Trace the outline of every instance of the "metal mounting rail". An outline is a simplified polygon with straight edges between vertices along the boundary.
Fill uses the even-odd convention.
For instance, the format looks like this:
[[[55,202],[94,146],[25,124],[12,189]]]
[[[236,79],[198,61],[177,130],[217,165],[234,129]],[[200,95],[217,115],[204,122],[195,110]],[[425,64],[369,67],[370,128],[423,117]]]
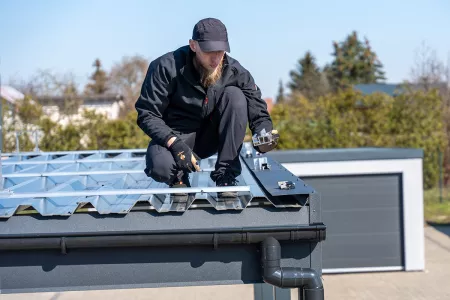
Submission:
[[[14,165],[31,165],[54,164],[61,164],[84,163],[93,163],[116,162],[126,162],[145,161],[145,157],[133,157],[129,158],[105,158],[91,159],[85,158],[69,160],[37,160],[15,161],[10,161],[6,160],[1,163],[5,166]]]
[[[74,191],[64,192],[45,192],[29,193],[25,192],[21,193],[14,193],[13,191],[5,190],[2,192],[1,197],[10,199],[37,198],[48,198],[71,197],[80,197],[103,196],[128,195],[144,195],[181,194],[212,193],[232,191],[243,192],[250,192],[250,186],[236,186],[234,187],[208,187],[174,188],[141,189],[125,189],[103,190]]]
[[[138,169],[134,170],[125,169],[123,170],[100,170],[96,171],[92,170],[65,172],[57,171],[53,172],[33,173],[21,173],[3,174],[3,178],[15,178],[36,177],[40,177],[63,176],[74,176],[97,175],[120,174],[144,174],[144,171],[142,169]],[[214,169],[209,168],[207,169],[203,169],[198,173],[205,172],[210,172]]]
[[[39,155],[37,156],[52,155],[69,155],[74,154],[78,155],[95,154],[110,154],[121,153],[119,154],[128,153],[145,153],[146,149],[140,148],[133,149],[123,149],[101,150],[86,150],[52,151],[41,151],[37,152],[33,151],[23,151],[19,153],[2,153],[1,156],[12,156],[16,157],[25,156],[34,156]]]

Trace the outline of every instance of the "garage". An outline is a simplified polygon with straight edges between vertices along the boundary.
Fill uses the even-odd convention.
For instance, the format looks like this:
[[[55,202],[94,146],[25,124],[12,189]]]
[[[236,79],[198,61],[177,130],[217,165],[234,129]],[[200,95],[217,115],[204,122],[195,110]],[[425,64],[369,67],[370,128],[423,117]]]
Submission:
[[[280,151],[275,152],[270,155],[292,172],[314,188],[321,195],[322,211],[322,219],[327,227],[327,237],[323,244],[323,273],[367,272],[374,271],[408,271],[424,269],[423,213],[422,150],[411,149],[359,148],[357,149],[331,149]]]

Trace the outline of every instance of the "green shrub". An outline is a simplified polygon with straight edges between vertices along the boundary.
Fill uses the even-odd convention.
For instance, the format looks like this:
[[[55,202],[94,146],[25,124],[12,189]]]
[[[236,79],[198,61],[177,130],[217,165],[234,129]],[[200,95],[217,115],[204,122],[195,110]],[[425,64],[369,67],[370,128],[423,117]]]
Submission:
[[[424,150],[424,182],[426,189],[434,186],[438,178],[437,149],[444,149],[446,145],[441,106],[441,99],[437,91],[428,92],[410,91],[395,97],[380,93],[365,95],[353,90],[349,89],[321,97],[315,101],[310,101],[302,97],[292,97],[287,103],[275,105],[271,113],[275,127],[280,131],[280,149],[348,148],[359,147],[400,147],[419,148]]]

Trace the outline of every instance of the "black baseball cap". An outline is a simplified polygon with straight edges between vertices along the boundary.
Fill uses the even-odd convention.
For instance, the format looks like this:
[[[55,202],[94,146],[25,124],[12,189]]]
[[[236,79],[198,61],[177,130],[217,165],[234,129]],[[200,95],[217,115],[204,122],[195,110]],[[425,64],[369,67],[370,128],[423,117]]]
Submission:
[[[192,39],[197,41],[202,51],[206,52],[217,51],[223,51],[230,52],[230,46],[229,46],[227,30],[224,24],[220,20],[213,18],[206,18],[199,21],[194,27],[193,32]]]

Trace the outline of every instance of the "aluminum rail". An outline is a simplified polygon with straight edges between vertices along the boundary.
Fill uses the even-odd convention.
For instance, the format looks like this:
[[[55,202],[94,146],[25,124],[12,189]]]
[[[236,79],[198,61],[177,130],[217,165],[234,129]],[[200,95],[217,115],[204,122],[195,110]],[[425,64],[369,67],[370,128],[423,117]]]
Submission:
[[[72,171],[62,172],[62,171],[35,173],[20,173],[20,172],[8,174],[3,174],[3,178],[15,178],[36,177],[40,177],[63,176],[73,176],[96,175],[119,174],[142,174],[145,172],[142,170],[123,169],[125,170],[107,170],[91,171],[85,170],[87,171]]]
[[[17,165],[32,165],[55,164],[63,164],[86,163],[95,163],[118,162],[132,162],[145,161],[145,157],[141,157],[119,158],[99,158],[91,159],[87,157],[86,158],[82,158],[70,160],[56,160],[58,159],[50,160],[40,160],[32,161],[34,160],[16,161],[10,161],[6,160],[2,161],[2,166]]]
[[[135,149],[122,149],[100,150],[80,150],[58,151],[48,151],[50,152],[42,151],[37,152],[35,151],[22,151],[19,153],[15,152],[5,153],[0,154],[7,157],[12,156],[19,156],[52,155],[57,155],[80,154],[100,154],[123,153],[144,153],[145,155],[146,149],[144,148],[137,148]]]
[[[172,188],[137,189],[125,189],[103,190],[72,191],[66,192],[55,192],[17,193],[7,190],[2,191],[1,198],[13,199],[32,198],[43,198],[66,197],[101,196],[131,195],[169,194],[178,194],[211,193],[232,191],[243,192],[250,192],[250,186],[232,186],[230,187],[204,187]]]
[[[62,171],[35,173],[20,173],[20,172],[8,174],[3,174],[3,178],[15,178],[36,177],[40,177],[63,176],[77,176],[92,175],[125,174],[144,174],[144,170],[128,169],[122,170],[110,170],[88,171],[90,170],[82,171],[72,171],[62,172]],[[202,172],[210,172],[214,170],[213,168],[207,168],[197,172],[201,173]]]

